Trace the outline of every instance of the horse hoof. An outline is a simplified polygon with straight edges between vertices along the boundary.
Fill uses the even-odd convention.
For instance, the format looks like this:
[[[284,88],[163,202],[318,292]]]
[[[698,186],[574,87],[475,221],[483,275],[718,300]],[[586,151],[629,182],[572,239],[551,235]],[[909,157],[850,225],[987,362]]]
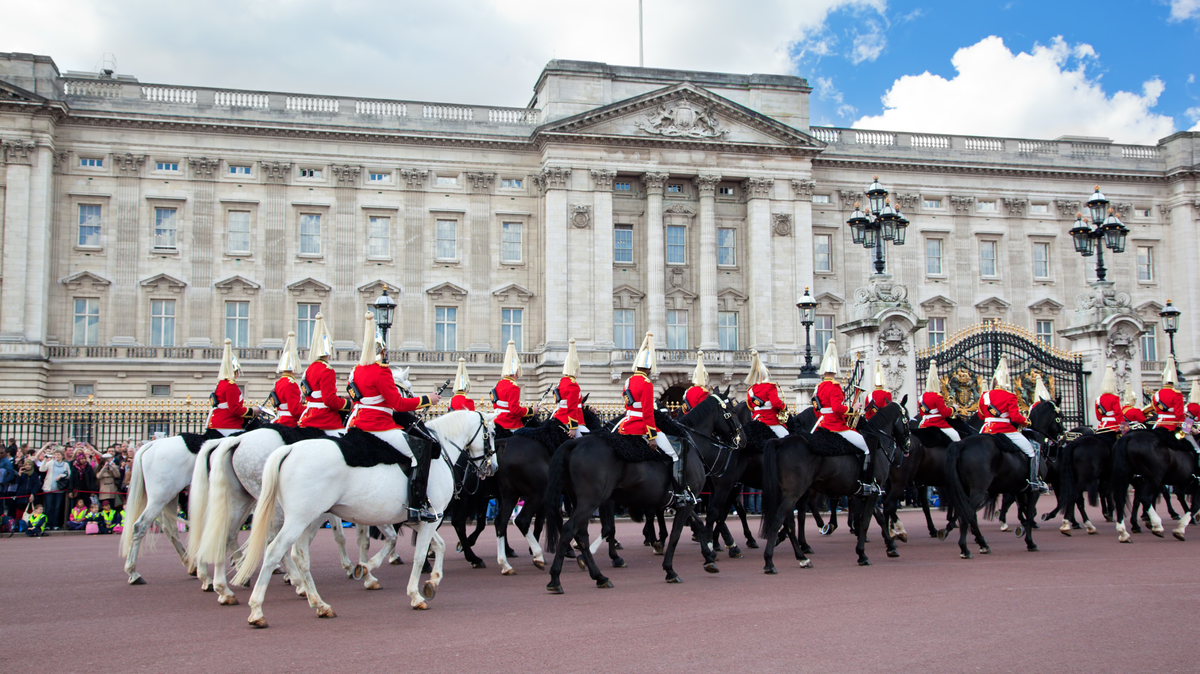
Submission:
[[[1131,539],[1128,534],[1119,535],[1118,539],[1120,543],[1131,543]]]
[[[769,575],[777,575],[777,569],[773,566],[769,566],[764,568],[764,574]]]
[[[390,566],[391,565],[403,565],[404,561],[399,557],[397,557],[389,561]]]
[[[544,561],[535,559],[533,562],[534,566],[541,570],[545,570],[546,565]]]
[[[211,585],[202,585],[201,589],[202,591],[207,593],[214,592],[215,588]]]
[[[1070,537],[1072,536],[1071,530],[1069,528],[1067,529],[1060,529],[1060,533],[1065,536]]]
[[[365,566],[361,564],[357,564],[353,569],[351,576],[354,580],[362,580],[367,574],[367,570]]]
[[[888,550],[886,554],[888,558],[898,558],[899,556],[899,552],[893,549],[894,550]]]
[[[256,628],[263,629],[268,627],[268,624],[265,618],[259,618],[255,620],[253,619],[248,621],[251,626]]]
[[[421,592],[426,599],[431,600],[435,597],[438,587],[433,581],[427,580],[423,585]]]
[[[1010,530],[1010,526],[1006,523],[1002,523],[1000,530],[1002,532],[1006,532]]]
[[[797,561],[800,568],[813,568],[813,560],[805,558],[805,559]]]
[[[329,619],[337,617],[332,607],[326,607],[326,608],[318,610],[318,617],[324,619]]]
[[[602,578],[596,581],[596,585],[598,589],[609,589],[614,588],[614,584],[608,578],[600,577]]]
[[[627,563],[619,556],[611,561],[614,568],[627,568]]]
[[[1027,551],[1030,552],[1035,552],[1039,551],[1039,548],[1035,545],[1031,545],[1027,546]]]
[[[858,565],[861,566],[870,566],[871,564],[870,560],[865,558],[858,560]]]
[[[1172,520],[1177,521],[1181,518],[1180,517],[1178,514],[1172,514],[1171,517]]]
[[[458,542],[456,546],[456,553],[462,553],[463,551],[463,546],[461,542]]]
[[[230,606],[235,606],[239,604],[239,601],[235,596],[231,596],[227,598],[219,598],[217,602],[221,605]]]
[[[1051,518],[1051,514],[1049,513],[1043,513],[1041,516],[1041,521],[1047,521]]]
[[[1013,531],[1014,535],[1019,538],[1023,536],[1025,532],[1024,527],[1019,524]]]
[[[380,590],[381,586],[377,579],[370,582],[365,584],[364,583],[364,588],[369,591]]]
[[[907,533],[906,532],[902,532],[896,536],[897,540],[907,543],[908,539]]]
[[[990,551],[991,552],[989,547],[981,547],[980,550],[980,554],[985,555],[990,554]]]
[[[412,606],[413,610],[427,610],[428,606],[426,602],[422,601]]]
[[[1180,541],[1184,541],[1185,540],[1185,536],[1181,533],[1176,531],[1173,531],[1173,535],[1176,539]]]
[[[198,574],[198,570],[193,568],[188,571],[188,575],[192,577],[196,577]],[[1178,517],[1174,518],[1178,520]]]
[[[656,542],[652,544],[652,548],[656,556],[660,556],[664,554],[664,547],[662,543],[656,541]]]
[[[758,542],[754,539],[748,539],[746,544],[748,548],[753,549],[759,548]]]
[[[822,526],[819,530],[820,535],[825,536],[832,534],[832,530],[827,523],[827,525]]]
[[[1098,531],[1093,525],[1093,527],[1089,527],[1087,530],[1088,535],[1095,535],[1099,532]]]
[[[516,575],[515,569],[511,567],[506,567],[501,570],[501,575],[505,576],[509,576]]]
[[[972,559],[973,557],[971,553],[969,552],[963,552],[965,553],[960,553],[960,558],[963,559]]]
[[[724,548],[718,541],[714,541],[712,545],[713,552],[720,552],[724,550]]]
[[[550,582],[545,588],[551,593],[560,595],[564,593],[561,584]]]
[[[670,584],[676,584],[683,583],[681,579],[676,573],[672,572],[666,576],[666,582]]]
[[[1161,538],[1163,538],[1164,534],[1163,530],[1160,529],[1156,530],[1152,529],[1151,532],[1154,536]]]
[[[711,562],[704,564],[704,570],[709,573],[719,573],[719,569],[715,563]]]
[[[615,550],[620,551],[624,549],[622,545],[618,541],[614,541],[613,545]]]
[[[578,567],[582,571],[587,571],[587,566],[583,558],[581,556],[576,559]]]
[[[730,547],[728,551],[729,557],[737,559],[739,558],[743,558],[743,554],[739,548],[735,545]]]
[[[481,561],[471,563],[471,567],[474,569],[482,569],[487,568],[486,564],[483,560],[479,560]]]
[[[1107,515],[1105,516],[1104,517],[1104,521],[1107,523],[1112,523],[1113,519],[1111,515]]]

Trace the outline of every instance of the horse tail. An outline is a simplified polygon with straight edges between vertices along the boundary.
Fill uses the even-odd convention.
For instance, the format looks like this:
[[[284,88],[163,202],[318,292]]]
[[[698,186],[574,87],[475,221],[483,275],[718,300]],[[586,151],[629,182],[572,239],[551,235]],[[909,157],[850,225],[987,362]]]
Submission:
[[[959,470],[963,445],[962,441],[951,443],[947,449],[946,462],[946,480],[951,502],[954,507],[955,512],[964,527],[968,521],[968,512],[974,512],[976,508],[968,496]]]
[[[136,452],[133,462],[127,501],[125,508],[125,518],[120,541],[120,557],[128,557],[131,548],[134,525],[145,510],[147,498],[143,465],[143,457],[151,444]]]
[[[209,470],[203,471],[209,484],[208,495],[203,530],[192,535],[200,539],[195,548],[195,561],[216,564],[224,564],[227,550],[227,538],[230,513],[231,490],[227,470],[232,470],[232,453],[240,443],[243,436],[232,436],[219,442],[209,456]],[[193,487],[196,483],[196,475],[201,473],[202,457],[198,457],[196,471],[193,478]],[[193,552],[189,538],[189,554]]]
[[[774,535],[778,532],[770,530],[777,511],[783,506],[780,481],[780,472],[778,466],[778,448],[783,442],[779,440],[772,440],[764,443],[762,462],[762,514],[760,522],[759,536],[763,538]]]
[[[560,511],[564,485],[568,477],[569,461],[569,456],[576,442],[568,441],[559,446],[552,456],[548,470],[548,480],[543,502],[543,506],[545,518],[546,550],[556,550],[562,526]]]
[[[292,451],[292,445],[286,445],[270,453],[265,465],[260,495],[254,512],[250,537],[243,548],[243,556],[238,564],[233,583],[242,584],[249,580],[255,569],[264,557],[268,535],[273,525],[279,488],[279,476],[282,462]]]
[[[1074,454],[1082,439],[1080,438],[1067,443],[1059,453],[1058,469],[1059,475],[1059,485],[1057,497],[1059,504],[1064,510],[1064,518],[1071,505],[1078,497],[1080,489],[1076,482],[1077,477],[1074,465]]]
[[[188,509],[188,539],[186,549],[186,557],[189,573],[196,571],[197,561],[197,554],[204,529],[209,486],[208,459],[214,447],[220,444],[221,440],[210,440],[203,443],[198,451],[189,488]]]

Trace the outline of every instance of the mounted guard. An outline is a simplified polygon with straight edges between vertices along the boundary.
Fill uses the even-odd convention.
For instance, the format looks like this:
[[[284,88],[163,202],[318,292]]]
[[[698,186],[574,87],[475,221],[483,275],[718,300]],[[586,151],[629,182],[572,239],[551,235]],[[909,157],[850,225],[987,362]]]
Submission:
[[[470,389],[470,379],[466,370],[466,366],[465,359],[461,357],[458,360],[458,367],[453,382],[453,390],[454,394],[450,401],[449,406],[451,411],[460,410],[464,410],[475,411],[475,403],[470,397],[466,395]]]
[[[929,369],[925,385],[925,390],[919,402],[919,410],[921,415],[920,428],[939,428],[953,443],[962,439],[959,433],[951,424],[950,420],[954,415],[954,411],[946,402],[940,391],[941,387],[936,361],[930,360]]]
[[[236,376],[241,373],[240,361],[232,354],[231,339],[225,338],[218,382],[215,392],[210,395],[212,407],[209,417],[207,427],[225,436],[240,432],[244,428],[246,421],[258,412],[258,408],[254,406],[248,408],[244,405],[240,388],[235,384]]]
[[[891,392],[887,390],[884,381],[884,375],[879,363],[875,362],[873,389],[867,402],[864,413],[864,418],[870,420],[878,410],[882,409],[893,401],[893,396]]]
[[[863,452],[863,461],[859,479],[860,488],[857,495],[865,496],[880,495],[880,489],[875,483],[870,470],[870,451],[863,436],[847,424],[846,415],[851,409],[845,403],[845,393],[836,381],[839,370],[838,354],[835,341],[829,340],[820,369],[823,379],[817,387],[812,401],[818,415],[814,431],[820,429],[839,434],[846,440]]]
[[[275,424],[295,428],[304,409],[304,398],[294,373],[299,369],[299,360],[294,331],[289,331],[283,347],[276,371],[281,375],[275,384],[269,400],[276,412]]]
[[[498,428],[510,431],[523,427],[526,418],[535,412],[520,405],[521,388],[515,381],[522,375],[521,363],[513,341],[509,339],[502,366],[502,378],[491,391],[493,405],[499,414],[494,421]],[[512,433],[498,434],[497,438],[506,437]]]
[[[1048,486],[1039,478],[1039,454],[1028,439],[1018,429],[1029,422],[1021,413],[1017,396],[1009,391],[1011,384],[1006,357],[1002,355],[992,378],[993,389],[986,392],[981,397],[977,414],[985,422],[980,433],[995,435],[1005,435],[1029,460],[1030,472],[1028,482],[1030,489],[1043,493],[1048,493]]]
[[[1147,420],[1146,416],[1142,408],[1138,405],[1139,399],[1131,381],[1127,381],[1122,401],[1123,405],[1122,414],[1125,421],[1123,432],[1130,430],[1142,430],[1146,428]]]
[[[1185,408],[1185,420],[1183,426],[1185,437],[1195,451],[1200,455],[1200,444],[1197,443],[1196,434],[1200,432],[1200,377],[1193,381],[1187,404]]]
[[[387,346],[375,327],[373,314],[367,313],[360,361],[351,374],[349,387],[356,402],[347,427],[371,433],[395,448],[410,459],[412,468],[408,494],[410,521],[436,522],[439,516],[433,512],[426,496],[426,486],[432,452],[423,452],[420,461],[415,458],[405,433],[394,420],[395,412],[414,412],[437,403],[440,399],[436,393],[413,398],[404,398],[396,386],[390,368],[381,361]]]
[[[574,338],[570,338],[569,347],[562,371],[563,375],[554,391],[556,406],[553,420],[564,426],[569,437],[575,438],[580,434],[585,434],[589,432],[585,424],[581,407],[581,390],[577,380],[580,368],[580,364]]]
[[[322,314],[318,313],[314,323],[309,355],[312,360],[305,372],[301,385],[305,398],[305,408],[300,418],[299,426],[303,428],[314,428],[322,430],[329,436],[339,436],[345,433],[341,413],[350,411],[351,402],[339,396],[336,373],[328,363],[329,359],[333,354],[333,344]]]
[[[697,351],[697,364],[691,378],[692,386],[685,391],[682,406],[684,415],[693,409],[709,396],[710,390],[708,386],[709,374],[704,363],[704,351]]]
[[[1095,413],[1098,424],[1097,432],[1106,433],[1119,432],[1125,421],[1125,416],[1117,390],[1117,385],[1114,369],[1110,364],[1106,369],[1101,385],[1101,393],[1095,403]]]
[[[675,506],[694,505],[698,499],[686,488],[683,476],[683,462],[665,434],[659,432],[654,418],[655,406],[654,386],[649,377],[657,372],[656,357],[652,333],[648,332],[634,360],[634,372],[626,382],[623,393],[626,412],[616,428],[619,435],[644,436],[649,445],[655,446],[672,460],[672,488]]]
[[[1162,374],[1162,388],[1153,397],[1150,407],[1158,414],[1154,424],[1154,428],[1163,428],[1173,432],[1178,431],[1180,426],[1183,422],[1185,404],[1183,395],[1176,387],[1177,383],[1176,364],[1174,355],[1168,355],[1167,362]]]
[[[780,398],[777,385],[770,381],[769,371],[762,362],[757,350],[751,350],[752,360],[750,370],[744,382],[747,386],[747,403],[753,414],[753,418],[768,426],[777,437],[782,438],[789,435],[780,418],[786,415],[787,408]]]

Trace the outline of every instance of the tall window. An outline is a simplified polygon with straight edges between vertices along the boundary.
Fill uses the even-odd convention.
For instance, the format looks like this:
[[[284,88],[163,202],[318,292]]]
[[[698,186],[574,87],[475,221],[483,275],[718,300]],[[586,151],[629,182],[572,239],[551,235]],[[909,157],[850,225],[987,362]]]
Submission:
[[[88,346],[98,344],[99,299],[74,299],[74,313],[72,345]]]
[[[723,311],[718,313],[718,343],[721,350],[737,351],[739,347],[738,338],[738,312]]]
[[[734,266],[737,264],[736,257],[736,230],[732,228],[719,228],[717,238],[718,266]]]
[[[1138,280],[1148,282],[1154,280],[1153,257],[1153,248],[1150,246],[1137,246],[1137,268]]]
[[[813,246],[814,256],[814,271],[819,272],[832,272],[832,236],[828,234],[818,234],[814,236]]]
[[[302,214],[300,217],[300,246],[299,250],[302,255],[321,255],[321,214]]]
[[[687,349],[687,310],[667,310],[667,348],[682,350]]]
[[[941,275],[944,273],[943,260],[943,239],[937,238],[926,239],[926,273],[929,275]]]
[[[368,220],[368,257],[375,258],[390,258],[390,218],[370,216]]]
[[[296,344],[299,349],[306,349],[310,347],[317,314],[320,312],[320,304],[310,303],[297,304],[297,315]]]
[[[79,209],[77,246],[100,247],[101,219],[101,205],[80,204]]]
[[[686,264],[686,228],[683,226],[672,225],[667,227],[666,254],[666,262],[669,264]]]
[[[834,316],[830,315],[816,315],[814,324],[815,346],[817,353],[823,355],[829,341],[834,338]]]
[[[434,345],[436,351],[455,351],[457,346],[457,309],[453,307],[435,307],[435,326]]]
[[[1050,244],[1043,242],[1035,242],[1033,245],[1033,274],[1035,279],[1050,279]]]
[[[522,262],[522,223],[516,222],[504,222],[502,226],[501,251],[501,263],[516,263]]]
[[[980,241],[980,272],[982,277],[993,277],[997,276],[997,242],[993,241]]]
[[[614,227],[614,262],[621,263],[633,263],[634,259],[633,254],[633,233],[632,226],[628,225],[618,225]]]
[[[515,347],[518,352],[523,350],[523,310],[519,309],[501,309],[501,343],[506,347],[507,343],[510,339],[514,342]]]
[[[238,254],[248,254],[250,250],[250,211],[229,211],[228,216],[228,252]]]
[[[1145,333],[1140,337],[1143,360],[1154,361],[1158,361],[1157,352],[1157,342],[1156,325],[1151,324],[1145,326]]]
[[[436,228],[436,259],[451,260],[456,259],[456,236],[457,220],[438,220]]]
[[[1035,325],[1036,331],[1035,333],[1038,340],[1047,346],[1053,346],[1053,321],[1049,320],[1038,320]]]
[[[614,312],[614,344],[616,349],[631,349],[636,348],[635,339],[634,314],[634,310],[630,309],[616,309]]]
[[[176,249],[177,227],[177,208],[155,208],[155,234],[153,247],[159,249]]]
[[[929,318],[928,323],[926,327],[928,335],[928,346],[932,347],[943,344],[945,340],[945,318]]]
[[[175,300],[151,300],[151,326],[150,345],[157,347],[173,347],[175,332],[175,310],[176,304]]]
[[[225,302],[225,338],[230,339],[234,348],[247,348],[249,341],[249,302],[239,301]]]

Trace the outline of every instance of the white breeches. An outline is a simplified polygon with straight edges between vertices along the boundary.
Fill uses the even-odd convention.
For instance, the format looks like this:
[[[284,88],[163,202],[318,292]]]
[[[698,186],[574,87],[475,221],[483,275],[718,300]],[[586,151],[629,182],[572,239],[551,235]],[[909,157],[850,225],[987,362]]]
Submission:
[[[1197,441],[1194,435],[1190,434],[1186,434],[1185,437],[1192,447],[1194,451],[1200,454],[1200,445]]]
[[[212,429],[215,430],[223,436],[228,436],[235,433],[240,432],[240,429]]]
[[[768,427],[773,431],[778,438],[783,438],[787,436],[788,432],[785,426],[781,425],[769,425]]]
[[[953,428],[939,428],[952,442],[957,442],[961,440],[961,436],[957,430]]]
[[[863,436],[859,432],[852,430],[848,430],[844,431],[840,431],[839,434],[848,441],[860,449],[865,454],[863,455],[869,454],[869,449]]]
[[[1035,451],[1029,440],[1022,434],[1018,432],[1014,433],[1004,433],[1026,456],[1031,458],[1035,456]]]
[[[411,465],[415,467],[416,463],[415,459],[404,435],[403,430],[398,428],[390,430],[377,432],[369,432],[373,435],[388,443],[410,459]]]
[[[673,462],[678,460],[678,454],[664,433],[659,432],[656,437],[656,441],[658,448],[672,458]]]
[[[341,437],[345,435],[346,431],[343,427],[343,429],[327,430],[324,431],[325,434],[330,437]]]
[[[586,434],[590,433],[590,430],[585,426],[581,425],[576,427],[576,437]]]

